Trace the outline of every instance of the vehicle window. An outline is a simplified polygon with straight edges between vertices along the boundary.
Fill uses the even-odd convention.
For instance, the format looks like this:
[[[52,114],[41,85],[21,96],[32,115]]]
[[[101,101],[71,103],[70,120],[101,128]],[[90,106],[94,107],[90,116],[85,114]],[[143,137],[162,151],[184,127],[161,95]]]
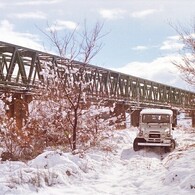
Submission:
[[[166,114],[143,114],[142,117],[142,122],[147,123],[169,123],[170,121],[170,116]]]

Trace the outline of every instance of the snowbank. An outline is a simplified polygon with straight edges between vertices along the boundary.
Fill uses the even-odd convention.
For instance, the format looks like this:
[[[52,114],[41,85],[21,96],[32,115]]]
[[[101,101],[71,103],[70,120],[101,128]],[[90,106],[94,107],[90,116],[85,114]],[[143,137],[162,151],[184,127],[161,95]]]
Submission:
[[[164,153],[164,150],[160,148],[149,148],[135,152],[132,150],[132,144],[137,132],[136,128],[114,131],[112,136],[108,137],[99,147],[93,148],[84,153],[80,153],[75,155],[58,150],[52,151],[46,151],[27,163],[17,162],[1,162],[0,167],[0,194],[30,194],[53,195],[76,194],[111,195],[117,195],[122,194],[126,195],[147,194],[183,194],[195,194],[195,134],[194,130],[188,127],[188,121],[181,121],[174,132],[174,136],[177,142],[177,148],[171,153]]]

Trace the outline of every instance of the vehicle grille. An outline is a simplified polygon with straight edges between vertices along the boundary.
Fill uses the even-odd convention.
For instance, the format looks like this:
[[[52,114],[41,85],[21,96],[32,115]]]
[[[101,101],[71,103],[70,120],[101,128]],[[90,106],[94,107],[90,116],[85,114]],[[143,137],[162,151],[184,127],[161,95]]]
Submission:
[[[160,134],[149,134],[149,138],[160,138]]]

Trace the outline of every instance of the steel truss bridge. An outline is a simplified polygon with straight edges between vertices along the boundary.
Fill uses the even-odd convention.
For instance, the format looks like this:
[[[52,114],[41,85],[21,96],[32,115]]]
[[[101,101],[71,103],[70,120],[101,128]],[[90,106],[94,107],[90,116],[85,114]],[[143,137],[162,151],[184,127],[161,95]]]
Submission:
[[[126,104],[133,105],[137,104],[146,106],[151,105],[159,107],[178,107],[186,109],[195,110],[195,93],[185,90],[166,85],[148,80],[117,72],[92,65],[82,63],[77,61],[73,61],[54,55],[7,43],[4,42],[0,42],[0,92],[3,93],[7,92],[14,93],[30,94],[36,92],[39,83],[44,83],[45,79],[42,73],[46,66],[47,66],[51,69],[55,70],[57,76],[65,78],[68,86],[69,74],[66,70],[73,67],[80,72],[81,67],[83,72],[85,72],[84,80],[89,83],[87,89],[87,93],[91,98],[98,99],[105,99],[118,102],[125,102]],[[78,82],[79,76],[75,74],[74,80]]]

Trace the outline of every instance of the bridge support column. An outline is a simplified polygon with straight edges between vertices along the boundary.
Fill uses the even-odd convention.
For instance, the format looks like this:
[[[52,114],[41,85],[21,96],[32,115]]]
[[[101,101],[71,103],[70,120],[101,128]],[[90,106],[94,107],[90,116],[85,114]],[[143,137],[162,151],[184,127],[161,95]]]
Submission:
[[[176,110],[172,110],[173,112],[173,127],[176,127],[177,125],[177,119],[178,111]]]
[[[110,113],[110,114],[112,117],[116,117],[116,120],[114,122],[116,130],[117,129],[122,129],[126,128],[126,119],[125,110],[126,112],[125,105],[123,104],[116,104],[114,108],[113,112]]]
[[[195,110],[191,111],[192,124],[192,127],[195,127]]]
[[[141,110],[133,110],[131,113],[131,125],[135,127],[139,126],[139,124],[140,114]]]
[[[6,113],[8,117],[8,118],[12,118],[15,119],[17,128],[20,130],[24,125],[26,122],[29,112],[28,108],[28,104],[32,99],[32,97],[28,95],[16,94],[11,94],[13,95],[8,98],[5,98],[4,101],[6,105]]]

